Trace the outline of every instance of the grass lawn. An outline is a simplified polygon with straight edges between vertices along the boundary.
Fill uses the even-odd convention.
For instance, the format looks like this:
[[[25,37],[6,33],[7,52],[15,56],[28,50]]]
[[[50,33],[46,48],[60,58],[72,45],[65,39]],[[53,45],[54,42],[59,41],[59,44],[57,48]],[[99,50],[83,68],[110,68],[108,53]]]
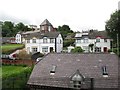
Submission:
[[[21,44],[4,44],[0,47],[2,48],[2,53],[7,54],[12,53],[9,51],[12,51],[18,48],[21,48],[25,45]]]
[[[21,47],[25,46],[22,44],[3,44],[2,46],[2,50],[6,49],[9,50]]]
[[[19,75],[20,74],[24,72],[30,71],[32,69],[30,67],[26,67],[18,66],[2,66],[2,77],[3,79],[6,78],[13,76]]]
[[[27,85],[26,84],[30,75],[31,71],[31,67],[16,66],[2,66],[1,68],[0,66],[0,70],[2,67],[2,88],[6,90],[10,90],[8,89],[13,90],[17,90],[15,89],[20,90],[27,90],[24,88],[29,88],[25,86]]]

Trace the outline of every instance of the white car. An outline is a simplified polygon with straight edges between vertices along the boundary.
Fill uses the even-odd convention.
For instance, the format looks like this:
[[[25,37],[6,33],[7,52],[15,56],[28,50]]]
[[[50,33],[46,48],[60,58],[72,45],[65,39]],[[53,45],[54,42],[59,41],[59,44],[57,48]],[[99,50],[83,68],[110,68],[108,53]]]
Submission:
[[[37,58],[36,60],[37,62],[43,59],[41,58]]]

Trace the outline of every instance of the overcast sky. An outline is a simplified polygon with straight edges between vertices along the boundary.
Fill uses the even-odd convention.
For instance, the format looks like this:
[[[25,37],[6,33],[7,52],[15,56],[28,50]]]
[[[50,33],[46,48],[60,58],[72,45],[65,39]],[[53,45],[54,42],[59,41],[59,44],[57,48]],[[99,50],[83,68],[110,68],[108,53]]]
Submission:
[[[39,26],[44,20],[44,19],[48,19],[54,27],[56,27],[64,25],[64,24],[69,25],[72,30],[76,31],[80,31],[84,30],[93,29],[104,30],[105,28],[105,23],[110,17],[110,15],[118,9],[118,1],[120,0],[0,0],[0,21],[10,20],[11,21],[16,23],[21,22],[22,22],[25,24],[31,24]]]

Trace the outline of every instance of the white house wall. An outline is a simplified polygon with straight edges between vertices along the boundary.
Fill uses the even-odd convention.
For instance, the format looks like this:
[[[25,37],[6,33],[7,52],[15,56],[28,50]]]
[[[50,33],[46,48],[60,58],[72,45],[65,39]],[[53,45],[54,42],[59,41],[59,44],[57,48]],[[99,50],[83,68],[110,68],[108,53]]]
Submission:
[[[32,47],[36,47],[37,48],[37,52],[39,52],[44,53],[44,52],[42,52],[42,47],[48,47],[48,52],[45,53],[47,53],[51,52],[50,51],[50,47],[52,47],[54,52],[55,52],[55,40],[54,38],[54,43],[50,43],[50,39],[48,37],[47,39],[47,43],[43,43],[43,39],[36,39],[36,43],[32,43],[32,39],[30,39],[30,43],[27,43],[27,39],[26,42],[25,47],[28,53],[32,52]],[[56,52],[58,52],[58,53],[62,51],[63,47],[63,41],[61,36],[59,33],[59,35],[56,39]],[[62,41],[60,41],[60,40],[61,40]],[[60,43],[61,42],[61,45]]]
[[[22,41],[21,34],[16,34],[15,39],[16,39],[16,43],[22,43]]]
[[[84,50],[86,51],[84,52],[88,52],[89,50],[89,44],[94,44],[95,40],[93,39],[88,39],[88,42],[84,43],[83,40],[82,38],[80,43],[78,43],[76,39],[75,44],[76,47],[79,46]],[[86,46],[87,50],[84,49]]]
[[[30,43],[27,43],[27,41],[25,41],[25,47],[28,53],[32,52],[32,48],[35,47],[37,47],[37,52],[41,51],[40,50],[39,45],[39,40],[37,38],[36,43],[32,43],[32,39],[30,39]],[[28,49],[29,47],[29,51]]]
[[[104,39],[100,39],[100,40],[101,41],[96,43],[96,47],[101,47],[101,52],[104,52],[104,47],[107,47],[107,49],[110,49],[110,39],[107,39],[107,42],[104,42]]]
[[[57,45],[56,49],[57,48],[56,52],[59,53],[63,50],[63,40],[61,35],[60,33],[56,39],[56,47]]]
[[[84,43],[83,40],[83,38],[79,44],[76,39],[75,44],[76,47],[79,46],[83,49],[85,48],[83,47],[88,47],[89,50],[89,44],[94,44],[94,47],[102,47],[101,48],[101,52],[104,52],[104,47],[107,47],[107,49],[110,49],[110,39],[107,39],[107,42],[104,42],[104,39],[100,39],[100,42],[95,43],[96,41],[96,39],[88,39],[88,43]],[[88,50],[86,51],[85,49],[85,52],[88,52]],[[94,49],[93,47],[93,52],[94,50]]]

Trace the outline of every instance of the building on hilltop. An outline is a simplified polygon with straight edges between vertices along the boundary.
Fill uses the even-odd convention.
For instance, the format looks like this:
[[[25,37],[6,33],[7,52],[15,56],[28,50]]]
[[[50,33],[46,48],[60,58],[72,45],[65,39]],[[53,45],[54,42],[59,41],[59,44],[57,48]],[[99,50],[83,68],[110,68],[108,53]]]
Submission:
[[[30,90],[75,90],[73,89],[82,90],[118,90],[118,70],[118,56],[114,54],[105,54],[101,53],[92,54],[94,53],[88,54],[66,54],[68,53],[61,54],[63,53],[59,54],[52,53],[50,54],[49,54],[36,64],[33,70],[27,83],[28,87],[30,87]]]
[[[33,54],[38,52],[46,54],[51,52],[55,52],[60,53],[62,51],[63,47],[63,40],[61,34],[58,32],[56,30],[52,25],[46,18],[42,23],[41,22],[40,28],[39,30],[35,30],[24,32],[20,32],[16,34],[16,42],[19,43],[24,43],[25,45],[26,50],[28,53],[32,53]]]
[[[25,44],[25,37],[26,37],[31,34],[34,33],[40,32],[40,30],[31,30],[33,31],[21,32],[21,31],[17,33],[15,37],[16,41],[16,43],[20,44],[21,43]]]
[[[29,25],[29,29],[30,27],[34,32],[34,30],[38,30],[37,25]]]
[[[52,32],[56,31],[56,30],[50,22],[46,19],[40,24],[40,31],[45,33],[46,32],[51,32],[52,30]]]
[[[15,38],[16,37],[2,37],[1,40],[2,40],[1,43],[3,44],[8,43],[12,43],[10,44],[15,43],[16,43]]]

